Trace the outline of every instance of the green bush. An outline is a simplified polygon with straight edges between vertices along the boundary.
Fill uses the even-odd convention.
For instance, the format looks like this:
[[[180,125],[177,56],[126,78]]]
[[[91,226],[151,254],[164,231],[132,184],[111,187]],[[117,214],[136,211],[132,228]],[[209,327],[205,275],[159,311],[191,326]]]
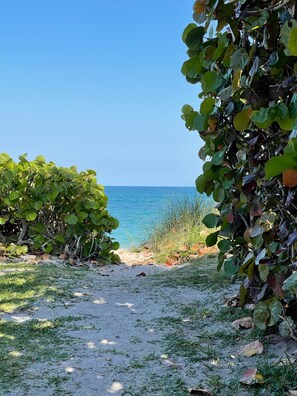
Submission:
[[[182,72],[190,83],[201,83],[201,102],[199,110],[185,104],[182,110],[187,129],[198,131],[204,143],[198,155],[204,160],[203,173],[195,180],[198,191],[212,196],[218,204],[218,214],[209,215],[207,221],[211,228],[216,227],[216,231],[209,235],[206,242],[210,246],[217,244],[220,250],[218,268],[223,267],[228,274],[238,274],[246,278],[240,287],[240,299],[242,304],[252,298],[257,304],[254,314],[254,321],[258,327],[264,329],[275,325],[287,316],[280,326],[281,333],[285,334],[289,323],[291,332],[295,329],[297,298],[297,193],[297,97],[296,88],[297,66],[297,10],[294,0],[282,0],[275,2],[202,0],[195,1],[193,17],[196,23],[189,24],[184,31],[183,40],[188,48],[189,59],[183,63]]]
[[[96,173],[91,170],[78,173],[76,167],[65,168],[56,166],[53,162],[47,163],[43,157],[39,156],[33,161],[28,161],[25,154],[19,158],[19,162],[14,162],[7,154],[3,153],[0,156],[0,238],[2,245],[15,254],[25,252],[21,248],[27,247],[30,252],[40,252],[56,254],[64,253],[70,257],[82,259],[96,258],[109,262],[119,261],[119,257],[112,251],[119,249],[119,244],[113,241],[109,233],[118,226],[118,222],[115,218],[111,217],[106,209],[107,199],[102,186],[97,184]]]

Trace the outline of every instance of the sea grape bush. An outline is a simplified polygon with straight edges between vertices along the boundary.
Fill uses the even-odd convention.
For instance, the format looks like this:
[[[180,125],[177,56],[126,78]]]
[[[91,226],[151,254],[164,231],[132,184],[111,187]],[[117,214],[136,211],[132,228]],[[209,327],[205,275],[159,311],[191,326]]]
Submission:
[[[119,262],[119,257],[113,252],[119,248],[119,244],[113,240],[109,234],[118,226],[118,221],[110,216],[106,208],[107,200],[103,187],[97,183],[95,171],[89,170],[78,173],[76,167],[65,168],[58,167],[52,162],[47,163],[43,157],[39,156],[33,161],[28,161],[25,155],[19,157],[19,162],[15,162],[7,154],[3,153],[0,156],[0,234],[1,250],[16,255],[26,252],[41,252],[55,254],[63,253],[72,258],[87,259],[91,258],[98,259],[108,262]]]
[[[295,0],[242,0],[238,1],[212,0],[199,0],[194,3],[194,23],[190,23],[185,29],[182,38],[187,47],[189,59],[184,62],[181,70],[189,83],[200,83],[201,104],[198,110],[187,104],[182,108],[182,116],[188,129],[198,131],[204,143],[199,153],[200,158],[204,160],[203,173],[196,180],[197,191],[212,196],[217,203],[218,213],[207,215],[204,219],[205,226],[218,229],[205,239],[208,246],[219,245],[218,270],[222,267],[229,275],[238,274],[245,278],[240,288],[240,304],[252,299],[257,302],[254,314],[254,321],[259,328],[264,329],[279,323],[281,334],[293,334],[297,317],[297,199],[296,194],[297,176],[297,28]]]

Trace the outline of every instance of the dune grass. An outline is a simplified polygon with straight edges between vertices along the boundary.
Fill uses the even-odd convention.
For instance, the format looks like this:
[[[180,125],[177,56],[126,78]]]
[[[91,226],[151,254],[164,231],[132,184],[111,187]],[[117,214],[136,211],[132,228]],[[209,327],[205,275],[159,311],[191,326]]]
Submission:
[[[158,260],[165,261],[169,257],[175,257],[181,259],[188,258],[189,254],[194,254],[198,252],[201,247],[205,245],[205,238],[211,232],[202,223],[204,216],[214,210],[210,202],[199,198],[194,199],[185,198],[169,203],[160,221],[148,227],[148,233],[149,237],[147,242],[153,252],[155,252]]]

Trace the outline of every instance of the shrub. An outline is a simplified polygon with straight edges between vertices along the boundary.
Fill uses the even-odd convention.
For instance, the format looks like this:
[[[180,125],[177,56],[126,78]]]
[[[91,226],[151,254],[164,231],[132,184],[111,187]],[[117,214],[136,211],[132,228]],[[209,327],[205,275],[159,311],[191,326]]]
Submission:
[[[118,226],[118,221],[109,215],[106,209],[107,199],[104,193],[103,186],[97,184],[95,171],[89,170],[78,173],[76,167],[65,168],[56,166],[53,162],[47,163],[43,157],[39,156],[33,161],[28,161],[25,154],[19,158],[19,162],[14,162],[7,154],[1,153],[0,161],[0,238],[3,245],[16,252],[16,245],[21,253],[20,247],[27,246],[30,252],[41,252],[57,254],[64,253],[70,257],[82,259],[97,258],[110,262],[119,260],[118,256],[112,252],[120,247],[108,234]]]
[[[218,204],[219,213],[208,216],[208,222],[218,229],[207,237],[207,244],[211,246],[217,243],[220,251],[218,268],[223,267],[228,274],[239,274],[246,277],[240,289],[240,298],[242,305],[248,299],[253,299],[258,303],[253,318],[258,327],[264,329],[280,322],[285,315],[296,318],[297,294],[297,216],[297,197],[296,193],[297,179],[297,100],[296,87],[297,65],[297,26],[295,1],[261,2],[249,1],[200,0],[194,3],[194,19],[198,24],[192,23],[187,26],[183,34],[183,40],[187,46],[189,58],[182,66],[182,72],[190,83],[201,83],[201,92],[199,96],[202,100],[199,111],[188,105],[183,106],[183,118],[189,130],[197,130],[205,143],[199,154],[201,159],[207,160],[203,167],[203,174],[197,178],[196,185],[199,192],[211,195]],[[291,330],[296,328],[290,317],[283,324],[292,323]],[[286,326],[281,324],[282,332]]]

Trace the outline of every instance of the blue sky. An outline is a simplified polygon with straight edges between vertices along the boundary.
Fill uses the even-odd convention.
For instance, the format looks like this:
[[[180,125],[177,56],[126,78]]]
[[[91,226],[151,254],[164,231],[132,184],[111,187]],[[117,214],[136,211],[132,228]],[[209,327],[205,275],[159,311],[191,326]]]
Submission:
[[[201,142],[197,134],[186,130],[180,116],[180,109],[185,102],[198,107],[198,86],[190,86],[179,71],[186,56],[186,48],[181,39],[182,30],[192,19],[193,0],[153,0],[147,1],[129,0],[10,0],[0,3],[0,104],[1,152],[7,152],[15,159],[21,154],[27,152],[30,159],[40,154],[62,166],[77,165],[80,170],[93,169],[98,172],[98,181],[106,185],[194,185],[195,178],[201,172],[201,162],[197,156]]]

